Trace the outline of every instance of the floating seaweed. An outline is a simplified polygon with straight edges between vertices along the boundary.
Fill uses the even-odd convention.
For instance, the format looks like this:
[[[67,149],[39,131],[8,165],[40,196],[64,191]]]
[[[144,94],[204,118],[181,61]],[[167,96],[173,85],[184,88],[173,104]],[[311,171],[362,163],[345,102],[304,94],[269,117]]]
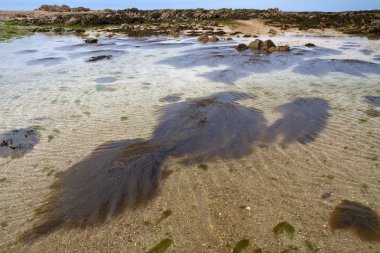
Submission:
[[[39,131],[31,127],[29,128],[25,128],[13,130],[0,135],[0,157],[5,157],[18,158],[22,156],[31,151],[34,147],[39,141],[41,137]]]
[[[380,241],[380,220],[379,216],[375,211],[368,207],[360,203],[352,201],[346,200],[342,200],[340,204],[336,206],[331,214],[329,223],[332,230],[349,229],[353,231],[361,240],[368,241]]]

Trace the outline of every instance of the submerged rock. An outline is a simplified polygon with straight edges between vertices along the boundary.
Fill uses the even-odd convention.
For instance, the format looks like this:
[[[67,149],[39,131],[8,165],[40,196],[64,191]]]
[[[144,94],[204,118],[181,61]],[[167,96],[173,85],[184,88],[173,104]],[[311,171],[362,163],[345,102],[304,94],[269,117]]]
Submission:
[[[94,62],[102,60],[108,60],[112,59],[112,55],[101,55],[99,56],[94,56],[88,59],[87,62]]]
[[[311,43],[306,43],[305,46],[308,47],[315,47],[315,44]]]
[[[41,136],[39,132],[32,128],[21,128],[23,129],[18,129],[10,131],[0,135],[0,157],[5,157],[18,158],[22,156],[31,151],[34,147],[40,140]]]
[[[246,44],[242,43],[240,45],[239,43],[236,47],[236,50],[240,52],[243,51],[247,50],[248,48],[248,46]]]
[[[98,41],[98,39],[94,38],[87,38],[85,41],[85,43],[94,44],[92,43],[97,43]]]

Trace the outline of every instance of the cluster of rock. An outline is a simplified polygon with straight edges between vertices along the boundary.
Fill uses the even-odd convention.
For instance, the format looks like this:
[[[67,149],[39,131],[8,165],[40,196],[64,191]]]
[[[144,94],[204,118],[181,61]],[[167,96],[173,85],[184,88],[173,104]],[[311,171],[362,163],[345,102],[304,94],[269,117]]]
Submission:
[[[58,11],[53,15],[36,15],[32,14],[18,15],[17,20],[31,24],[56,24],[79,25],[113,25],[130,24],[161,23],[166,22],[170,23],[177,22],[201,21],[234,20],[239,19],[244,20],[257,18],[263,20],[268,24],[284,29],[296,27],[301,29],[322,28],[334,28],[349,33],[359,33],[363,34],[372,33],[380,33],[380,11],[375,11],[339,12],[340,13],[324,12],[283,12],[277,9],[260,10],[250,9],[224,9],[212,10],[198,9],[176,10],[139,10],[135,8],[122,10],[87,11],[73,12],[79,8],[71,8],[67,6],[47,6],[43,5],[40,9],[51,11]]]
[[[72,8],[66,5],[60,5],[62,6],[56,5],[41,5],[37,10],[52,12],[86,12],[91,10],[88,8],[82,7],[78,7]]]
[[[219,38],[214,35],[210,37],[206,34],[202,34],[202,35],[198,37],[198,41],[202,42],[203,43],[211,42],[215,42],[219,41]]]
[[[240,51],[244,51],[245,50],[250,49],[268,52],[285,52],[290,50],[290,48],[288,45],[284,46],[277,46],[270,40],[263,41],[259,39],[256,39],[247,45],[243,43],[239,44],[236,48],[236,50]]]

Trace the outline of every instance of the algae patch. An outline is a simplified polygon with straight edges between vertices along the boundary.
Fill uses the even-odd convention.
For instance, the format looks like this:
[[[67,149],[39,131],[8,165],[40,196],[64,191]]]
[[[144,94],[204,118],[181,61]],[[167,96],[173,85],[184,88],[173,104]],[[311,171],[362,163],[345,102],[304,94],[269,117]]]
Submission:
[[[174,240],[169,239],[165,239],[163,240],[158,244],[147,252],[148,253],[161,253],[166,251],[171,245],[173,241]]]
[[[289,235],[290,238],[293,238],[294,236],[295,230],[293,226],[287,222],[282,222],[280,223],[279,223],[273,228],[273,232],[277,235],[285,233]]]

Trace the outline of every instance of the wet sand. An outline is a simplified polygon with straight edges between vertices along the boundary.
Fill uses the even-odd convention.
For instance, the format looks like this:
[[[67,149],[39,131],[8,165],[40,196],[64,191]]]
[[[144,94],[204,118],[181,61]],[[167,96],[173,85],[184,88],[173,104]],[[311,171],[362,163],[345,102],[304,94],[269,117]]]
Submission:
[[[363,241],[349,231],[330,231],[329,218],[335,206],[345,199],[362,203],[376,211],[380,211],[379,152],[380,148],[379,117],[369,117],[364,112],[369,109],[378,110],[374,97],[378,96],[378,74],[358,68],[359,75],[336,71],[315,75],[292,70],[297,65],[291,60],[285,63],[287,67],[268,71],[252,71],[250,67],[238,71],[239,61],[244,61],[249,56],[234,55],[237,62],[228,65],[211,62],[192,65],[187,61],[173,65],[169,64],[178,56],[191,54],[199,45],[194,43],[188,48],[166,48],[143,40],[139,42],[125,41],[131,47],[109,62],[85,63],[88,55],[77,52],[78,58],[69,58],[68,53],[54,49],[60,46],[62,37],[53,37],[34,56],[17,54],[12,59],[8,54],[22,50],[31,50],[42,42],[36,38],[15,41],[14,48],[5,48],[1,52],[8,60],[9,72],[1,71],[0,87],[2,100],[9,106],[1,108],[0,133],[27,126],[40,125],[46,129],[40,131],[42,138],[32,151],[17,159],[0,158],[0,182],[1,250],[8,252],[60,252],[69,251],[92,252],[147,252],[165,239],[173,240],[166,252],[231,252],[237,243],[244,239],[250,240],[246,252],[259,248],[271,252],[279,252],[290,247],[305,253],[311,244],[322,252],[377,252],[378,243]],[[286,120],[292,111],[298,113],[297,99],[316,98],[317,111],[310,110],[297,115],[296,121],[317,114],[317,129],[302,124],[296,129],[315,129],[305,139],[293,138],[283,146],[279,137],[268,145],[257,145],[248,153],[241,156],[201,159],[202,164],[183,164],[183,157],[174,155],[166,160],[162,169],[168,172],[154,197],[140,207],[128,209],[105,222],[81,228],[59,229],[31,243],[16,242],[19,237],[39,221],[33,210],[45,205],[50,193],[49,186],[58,180],[56,176],[88,157],[99,145],[110,141],[150,139],[161,122],[162,108],[204,97],[230,90],[246,94],[253,94],[255,98],[235,102],[244,107],[254,109],[262,114],[269,127],[279,125],[276,132],[282,137],[288,133],[280,130],[289,129]],[[366,46],[375,52],[371,55],[351,54],[349,49],[340,54],[319,56],[320,50],[315,48],[317,57],[352,58],[370,62],[379,47],[378,42],[371,42]],[[346,41],[321,42],[322,39],[284,38],[274,42],[288,41],[295,46],[303,45],[307,41],[336,50]],[[48,57],[62,57],[67,59],[51,66],[25,65],[29,60],[42,59]],[[294,236],[273,233],[274,226],[282,222],[287,222],[295,228]],[[115,82],[102,84],[114,89],[97,91],[98,78],[115,77]],[[226,83],[222,72],[226,66],[235,72],[232,83]],[[161,100],[169,95],[181,94],[176,102]],[[21,69],[26,69],[25,77],[14,75]],[[210,71],[222,78],[214,79],[205,73]],[[78,43],[77,39],[67,38],[70,45]],[[273,56],[266,59],[273,62],[282,58]],[[222,47],[219,53],[228,55],[229,51]],[[325,198],[320,196],[330,191],[332,196]],[[113,51],[121,45],[109,45]],[[195,54],[190,60],[200,61]],[[134,66],[127,64],[134,59]],[[74,63],[80,67],[72,69]]]

